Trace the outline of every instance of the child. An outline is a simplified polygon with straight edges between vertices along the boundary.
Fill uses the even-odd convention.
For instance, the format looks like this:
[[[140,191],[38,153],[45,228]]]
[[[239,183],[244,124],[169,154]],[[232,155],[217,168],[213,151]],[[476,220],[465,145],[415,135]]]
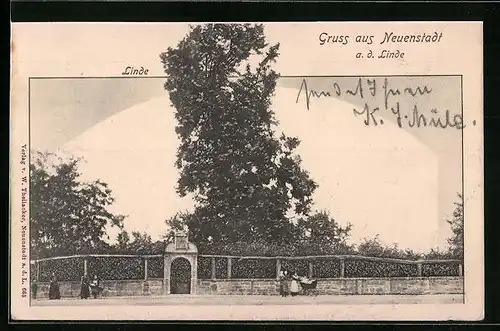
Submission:
[[[287,274],[286,270],[281,270],[279,275],[280,287],[280,294],[283,298],[284,297],[288,296],[289,288],[288,290],[288,285]]]
[[[292,296],[296,296],[299,293],[300,289],[299,276],[294,272],[293,276],[292,274],[292,279],[291,283],[290,290]]]
[[[100,287],[100,283],[97,275],[94,275],[94,277],[91,283],[90,284],[92,294],[94,298],[95,299],[96,299],[98,295],[102,292],[102,288]]]

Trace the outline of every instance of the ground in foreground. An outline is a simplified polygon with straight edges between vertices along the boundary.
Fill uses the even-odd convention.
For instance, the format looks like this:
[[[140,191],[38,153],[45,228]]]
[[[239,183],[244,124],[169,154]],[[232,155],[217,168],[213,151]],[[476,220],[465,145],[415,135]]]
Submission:
[[[114,306],[118,305],[131,306],[183,305],[278,305],[333,304],[345,305],[362,304],[451,304],[455,303],[459,304],[463,303],[463,295],[459,294],[454,295],[448,294],[443,295],[337,295],[303,296],[289,297],[249,295],[248,296],[238,295],[179,295],[157,296],[129,297],[112,297],[84,300],[77,298],[66,298],[59,300],[49,300],[43,299],[30,301],[32,306]]]

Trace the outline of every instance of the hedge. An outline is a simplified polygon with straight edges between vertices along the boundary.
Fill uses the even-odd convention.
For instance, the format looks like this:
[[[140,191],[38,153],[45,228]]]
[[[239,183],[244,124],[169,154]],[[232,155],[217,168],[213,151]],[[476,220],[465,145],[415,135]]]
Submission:
[[[442,263],[422,264],[422,276],[426,277],[437,276],[459,276],[459,263],[454,262],[450,263]]]
[[[418,277],[418,266],[415,264],[408,264],[376,261],[354,260],[349,260],[349,259],[345,261],[345,271],[344,277],[348,278],[367,277]]]
[[[75,258],[67,259],[50,260],[40,261],[39,269],[40,271],[39,277],[39,281],[46,282],[50,280],[53,273],[59,281],[63,281],[78,280],[82,277],[84,270],[84,259],[79,257]],[[32,270],[36,270],[36,265],[32,265]]]
[[[272,278],[276,278],[276,262],[273,260],[249,259],[232,259],[232,278],[237,279],[253,279]]]
[[[90,276],[97,274],[102,280],[136,280],[144,278],[144,257],[118,257],[108,256],[106,257],[88,257],[87,270]],[[344,261],[344,277],[348,278],[367,277],[418,277],[418,265],[414,263],[408,263],[393,261],[374,261],[361,259],[353,257],[347,257]],[[340,278],[340,260],[336,258],[321,258],[309,259],[281,259],[281,268],[305,276],[309,275],[309,262],[313,261],[313,278]],[[53,272],[59,281],[79,280],[83,274],[84,257],[73,257],[65,259],[45,260],[39,261],[39,281],[49,281]],[[276,259],[244,258],[232,257],[231,279],[249,279],[276,278]],[[459,262],[444,261],[446,262],[421,263],[422,277],[453,276],[459,276]],[[149,257],[148,262],[148,278],[164,278],[164,265],[163,257]],[[198,279],[210,279],[212,275],[212,257],[198,256]],[[215,257],[215,270],[217,279],[226,279],[228,270],[228,259],[224,257]],[[36,275],[37,267],[35,263],[31,267],[32,276]]]
[[[153,258],[148,258],[148,277],[151,278],[163,278],[164,276],[164,258],[162,257],[157,257]]]
[[[197,272],[199,280],[200,279],[210,279],[211,277],[211,258],[202,257],[198,257],[198,268]]]
[[[313,270],[313,278],[336,278],[340,277],[340,261],[337,259],[321,259],[314,263]]]
[[[102,280],[116,280],[139,279],[144,279],[144,260],[140,258],[105,257],[96,257],[88,259],[88,274],[92,276],[97,274]]]

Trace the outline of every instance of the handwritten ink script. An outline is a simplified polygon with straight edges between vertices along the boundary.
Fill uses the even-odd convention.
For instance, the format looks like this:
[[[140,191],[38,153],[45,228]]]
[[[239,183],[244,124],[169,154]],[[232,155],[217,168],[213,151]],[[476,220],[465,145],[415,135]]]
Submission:
[[[20,173],[21,171],[21,199],[20,203],[21,211],[21,258],[20,262],[21,272],[21,294],[22,298],[28,298],[28,288],[29,280],[28,276],[29,272],[28,261],[28,255],[27,248],[29,244],[27,231],[29,222],[28,217],[28,191],[27,168],[28,161],[27,158],[27,144],[23,144],[21,148]]]
[[[405,57],[405,52],[396,47],[400,47],[407,44],[437,44],[441,42],[443,38],[443,33],[435,31],[430,33],[425,32],[418,34],[407,34],[399,35],[393,32],[385,32],[382,36],[368,35],[359,35],[331,34],[327,32],[323,32],[319,33],[318,38],[319,45],[341,45],[345,46],[352,42],[359,44],[371,45],[377,41],[379,45],[383,45],[384,49],[375,50],[371,49],[363,52],[357,52],[355,56],[358,59],[399,59],[403,60]],[[394,49],[389,48],[391,47],[395,47]]]
[[[465,127],[460,109],[442,109],[432,106],[432,96],[439,92],[424,83],[413,83],[409,80],[400,79],[393,83],[390,78],[364,77],[349,79],[350,83],[342,82],[332,79],[329,89],[314,89],[309,86],[306,78],[301,80],[296,99],[296,103],[303,103],[306,110],[311,110],[314,100],[332,98],[348,101],[354,105],[362,105],[352,109],[353,116],[363,119],[364,126],[377,126],[385,124],[383,119],[393,115],[395,124],[400,128],[421,128],[426,127],[442,129],[450,128],[461,129]],[[418,103],[427,97],[427,102],[420,102],[426,106],[424,110]],[[476,125],[475,119],[471,124]]]

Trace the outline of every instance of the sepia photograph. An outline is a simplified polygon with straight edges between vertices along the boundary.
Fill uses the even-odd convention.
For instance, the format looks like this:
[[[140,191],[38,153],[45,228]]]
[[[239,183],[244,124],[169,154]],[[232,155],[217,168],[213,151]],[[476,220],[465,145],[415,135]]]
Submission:
[[[482,224],[475,201],[483,183],[469,173],[482,159],[482,148],[475,135],[482,135],[481,110],[464,103],[464,88],[474,88],[459,71],[365,71],[329,69],[322,72],[292,71],[302,45],[287,30],[287,24],[233,23],[171,24],[171,36],[164,36],[169,26],[140,33],[150,40],[123,50],[124,59],[115,61],[115,74],[89,75],[77,67],[87,60],[93,67],[103,64],[89,58],[67,58],[50,66],[75,67],[73,75],[31,75],[27,78],[25,108],[26,143],[20,143],[20,219],[21,275],[26,275],[21,294],[30,309],[103,310],[172,307],[206,307],[220,311],[224,307],[277,310],[274,318],[283,319],[288,307],[308,307],[308,311],[329,307],[330,319],[356,319],[362,316],[330,312],[337,307],[356,309],[366,306],[389,310],[402,306],[429,314],[420,318],[432,318],[435,307],[468,307],[467,297],[478,297],[466,283],[467,277],[483,269],[477,236],[464,219],[480,230]],[[398,62],[398,67],[411,62],[411,53],[386,44],[402,42],[423,49],[444,42],[452,32],[435,26],[393,31],[383,26],[376,35],[334,34],[335,29],[315,23],[291,25],[293,32],[306,25],[315,32],[310,41],[323,50],[364,43],[370,47],[351,54],[351,61]],[[313,57],[300,60],[319,70],[320,60]],[[472,265],[466,257],[465,248],[479,259]],[[138,61],[132,62],[127,51],[136,47]],[[88,27],[89,34],[99,29]],[[475,72],[481,78],[480,65]]]

